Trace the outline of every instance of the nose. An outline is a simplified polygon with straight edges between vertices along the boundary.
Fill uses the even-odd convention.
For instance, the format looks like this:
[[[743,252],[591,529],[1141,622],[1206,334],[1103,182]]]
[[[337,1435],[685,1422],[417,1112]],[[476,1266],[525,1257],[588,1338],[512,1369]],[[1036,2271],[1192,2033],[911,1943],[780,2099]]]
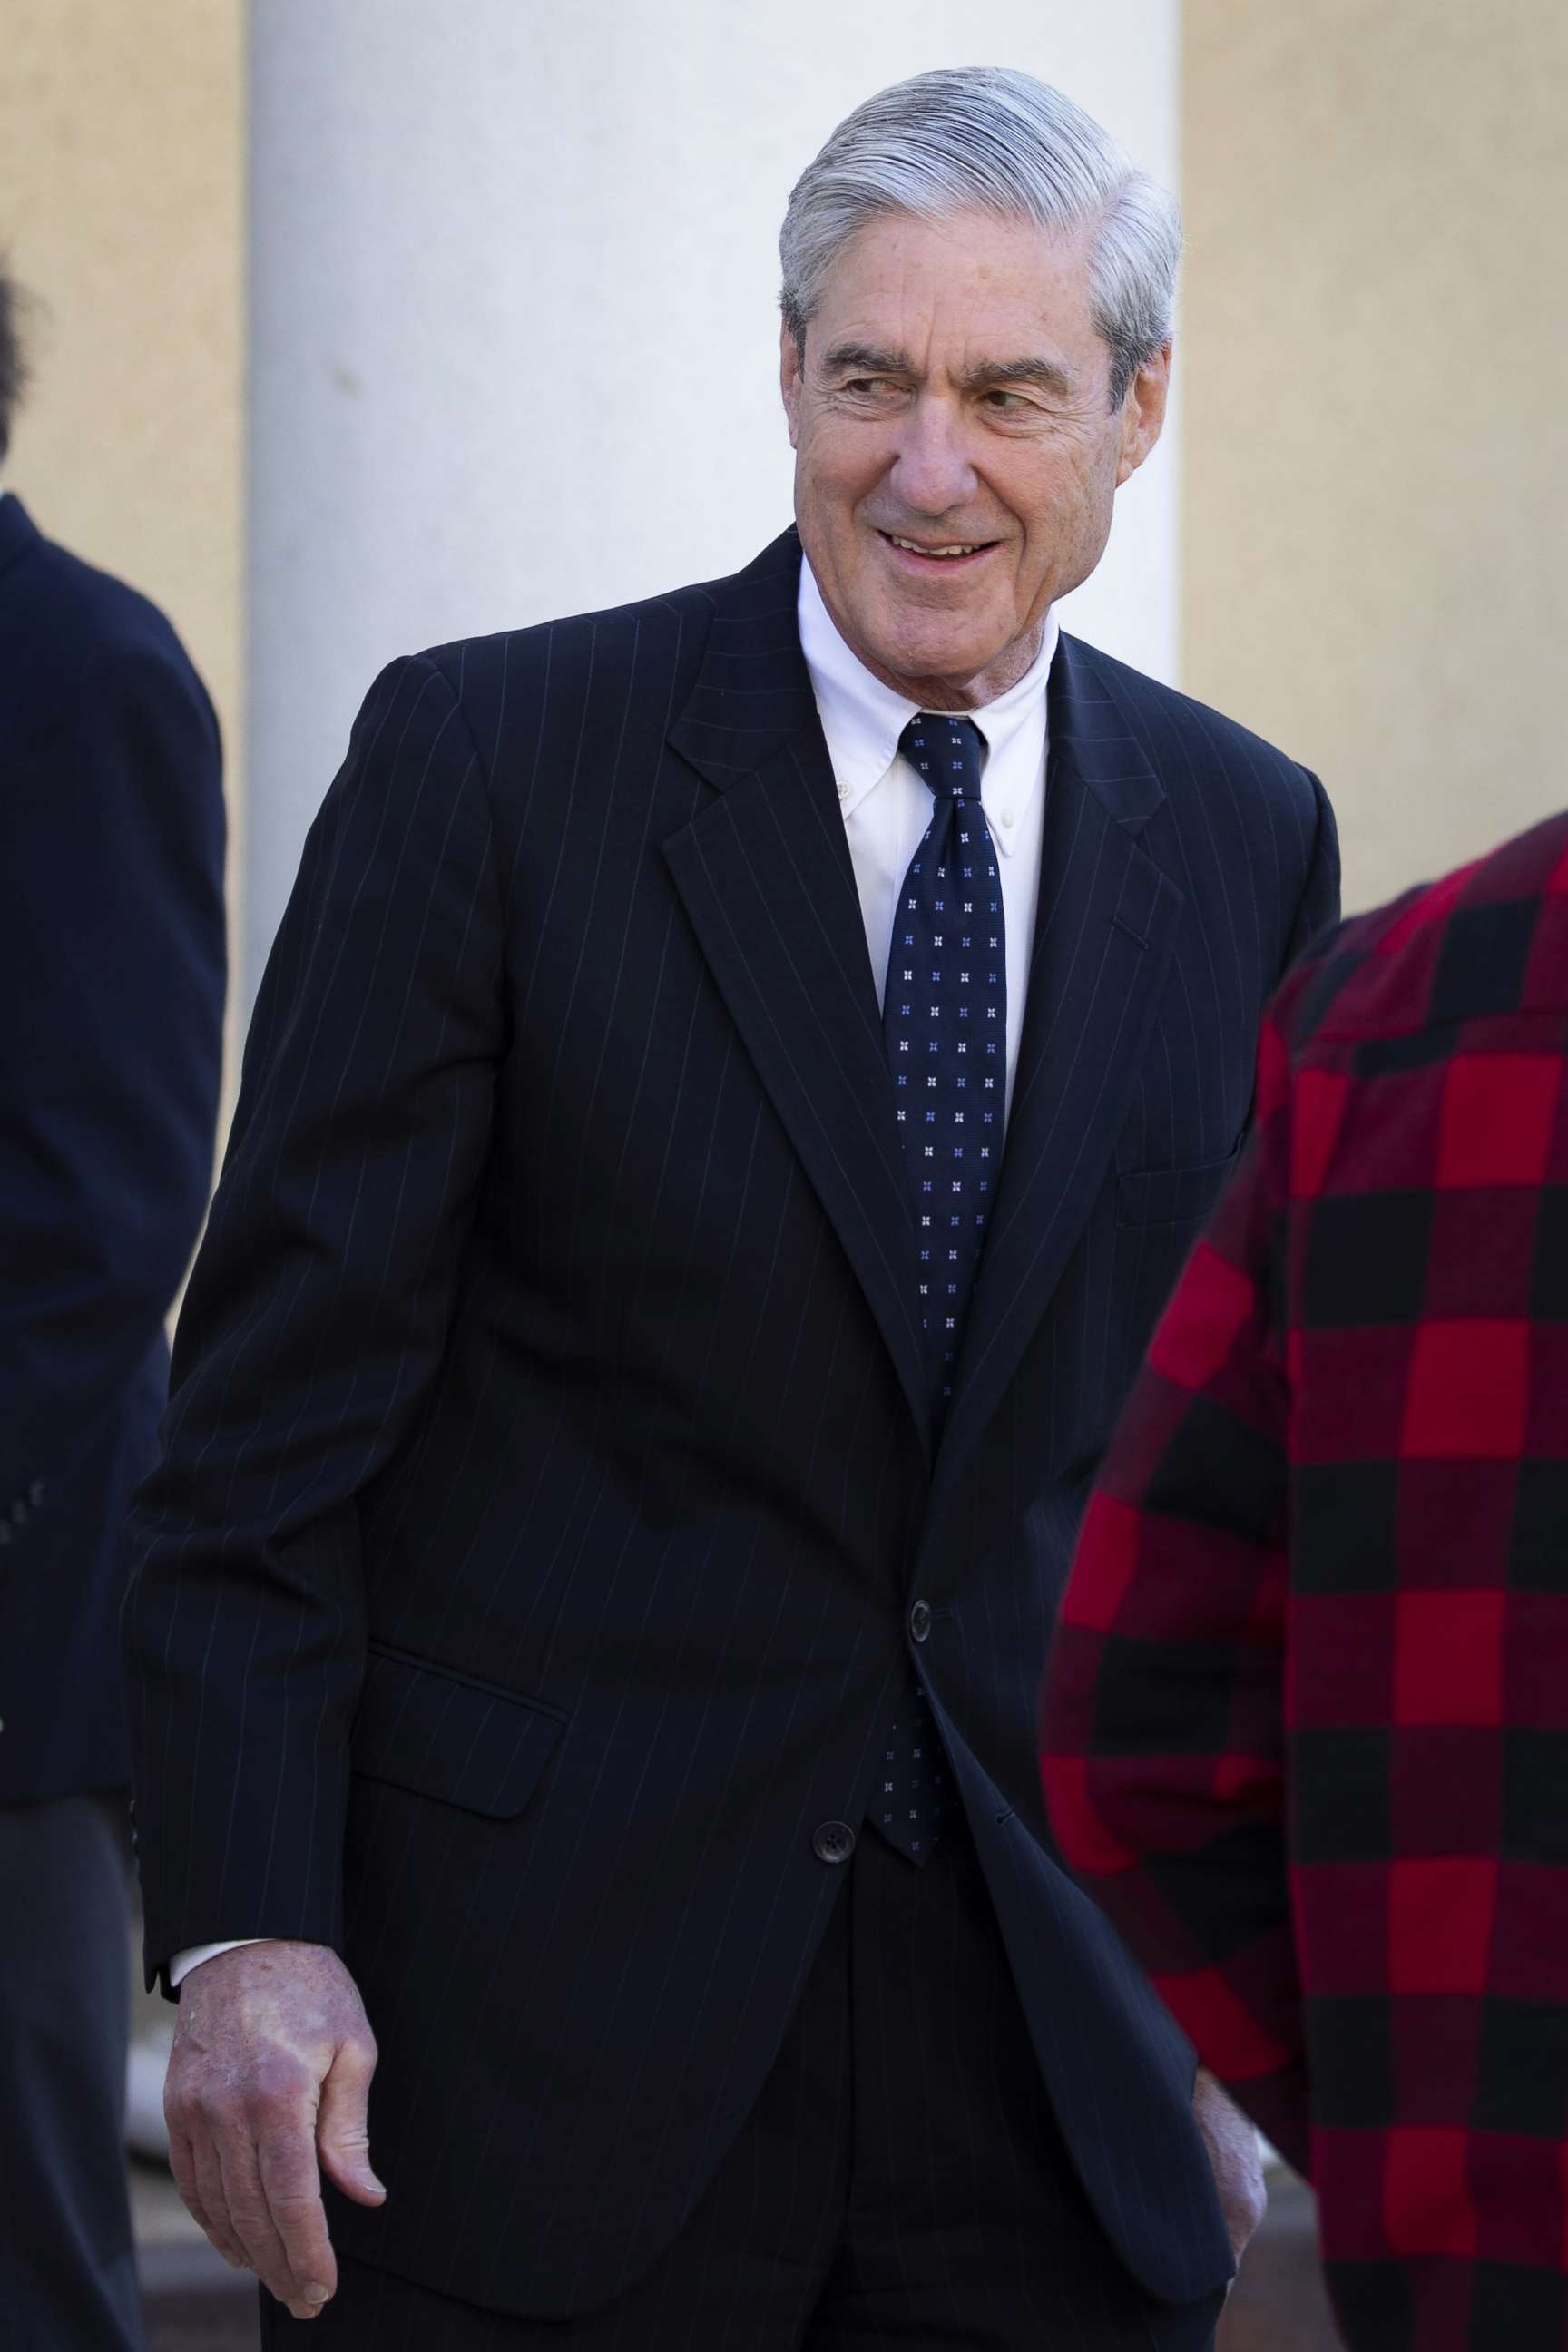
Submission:
[[[951,404],[927,395],[917,399],[904,416],[890,485],[908,511],[935,520],[953,510],[973,499],[977,479],[964,446],[962,421]]]

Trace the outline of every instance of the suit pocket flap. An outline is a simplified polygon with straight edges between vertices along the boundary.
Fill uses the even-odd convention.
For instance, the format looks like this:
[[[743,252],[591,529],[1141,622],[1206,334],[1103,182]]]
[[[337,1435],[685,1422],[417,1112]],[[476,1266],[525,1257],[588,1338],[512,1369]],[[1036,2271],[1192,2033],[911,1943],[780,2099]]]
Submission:
[[[1138,1171],[1121,1176],[1118,1186],[1118,1223],[1124,1226],[1151,1226],[1193,1222],[1206,1216],[1237,1163],[1239,1150],[1219,1160],[1197,1166]]]
[[[372,1648],[351,1743],[353,1770],[493,1819],[510,1818],[522,1811],[563,1730],[565,1718],[552,1708],[397,1653]]]

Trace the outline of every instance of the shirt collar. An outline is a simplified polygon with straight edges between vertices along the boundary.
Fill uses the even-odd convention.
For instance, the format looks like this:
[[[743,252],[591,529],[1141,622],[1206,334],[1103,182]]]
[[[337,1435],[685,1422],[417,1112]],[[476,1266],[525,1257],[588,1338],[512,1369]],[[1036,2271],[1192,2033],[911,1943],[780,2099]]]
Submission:
[[[800,639],[846,819],[886,775],[893,763],[903,728],[922,706],[903,697],[874,677],[846,643],[828,613],[808,562],[802,560],[797,611]],[[1054,609],[1047,615],[1040,650],[1029,670],[1004,694],[970,713],[988,743],[987,775],[994,765],[997,755],[1032,723],[1038,726],[1042,755],[1037,764],[1036,789],[1043,782],[1044,708],[1049,673],[1060,634]]]

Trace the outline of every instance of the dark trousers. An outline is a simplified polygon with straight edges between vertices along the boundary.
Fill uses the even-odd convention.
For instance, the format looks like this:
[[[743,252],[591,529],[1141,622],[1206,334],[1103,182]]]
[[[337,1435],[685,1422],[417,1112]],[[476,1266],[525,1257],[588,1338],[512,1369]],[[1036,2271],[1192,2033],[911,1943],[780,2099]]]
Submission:
[[[139,2352],[142,2342],[122,2138],[129,2014],[129,1894],[122,1800],[80,1796],[0,1810],[0,2341],[8,2352]]]
[[[921,1870],[867,1833],[847,1868],[847,1882],[775,2066],[751,2116],[689,2222],[650,2271],[611,2305],[571,2320],[541,2321],[488,2313],[370,2268],[345,2263],[338,2295],[319,2320],[297,2323],[263,2294],[262,2344],[278,2352],[517,2352],[553,2346],[599,2352],[1207,2352],[1222,2298],[1176,2309],[1148,2298],[1121,2267],[1079,2185],[1046,2098],[978,1864],[962,1830],[954,1830]]]

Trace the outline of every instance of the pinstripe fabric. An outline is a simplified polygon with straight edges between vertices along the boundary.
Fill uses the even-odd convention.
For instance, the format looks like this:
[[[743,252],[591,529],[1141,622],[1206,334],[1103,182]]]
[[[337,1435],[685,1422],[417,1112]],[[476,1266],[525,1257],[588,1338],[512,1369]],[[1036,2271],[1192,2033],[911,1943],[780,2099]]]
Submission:
[[[609,2308],[565,2320],[501,2316],[379,2273],[353,2270],[321,2319],[296,2323],[264,2295],[264,2341],[276,2352],[310,2342],[333,2352],[878,2352],[895,2345],[918,2352],[1207,2352],[1221,2295],[1179,2308],[1153,2302],[1127,2273],[1089,2207],[1050,2110],[973,1849],[960,1829],[922,1873],[872,1839],[858,1853],[764,2091],[694,2213],[648,2272]]]
[[[1223,721],[1070,643],[1055,664],[1041,914],[1006,1158],[947,1433],[930,1461],[909,1219],[878,1009],[843,826],[795,628],[799,545],[791,532],[733,582],[395,664],[374,688],[310,841],[257,1010],[232,1149],[184,1316],[163,1464],[142,1494],[129,1632],[137,1706],[150,1960],[224,1936],[274,1934],[336,1942],[361,1978],[383,2052],[372,2121],[390,2209],[334,2217],[345,2251],[496,2310],[555,2315],[605,2305],[676,2236],[755,2101],[799,1998],[840,1882],[813,1832],[865,1817],[880,1734],[912,1660],[939,1714],[1056,2113],[1111,2242],[1146,2288],[1188,2301],[1226,2274],[1225,2233],[1188,2108],[1192,2056],[1047,1845],[1033,1759],[1034,1688],[1081,1502],[1118,1401],[1247,1117],[1257,1015],[1292,944],[1334,909],[1332,822],[1303,772]],[[904,1630],[917,1591],[936,1612],[926,1643]]]

